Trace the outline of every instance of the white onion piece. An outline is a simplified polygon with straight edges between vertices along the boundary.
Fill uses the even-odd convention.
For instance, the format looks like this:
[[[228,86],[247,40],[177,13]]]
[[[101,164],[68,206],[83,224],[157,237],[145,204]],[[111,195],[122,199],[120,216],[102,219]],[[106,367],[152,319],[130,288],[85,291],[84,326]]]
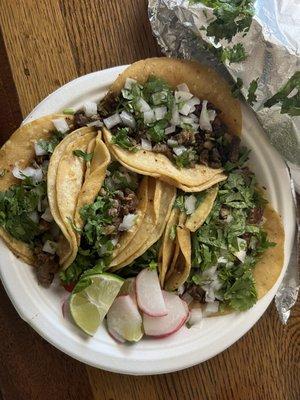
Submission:
[[[132,85],[137,83],[137,81],[135,79],[131,78],[126,78],[126,79],[125,83],[124,88],[130,90],[132,87]]]
[[[193,297],[187,292],[185,292],[181,297],[181,299],[187,303],[188,305],[192,303],[193,299]]]
[[[118,239],[117,238],[113,238],[111,241],[112,245],[115,246],[117,245],[118,241]]]
[[[176,105],[174,105],[172,111],[172,116],[171,121],[170,121],[172,125],[176,126],[180,124],[180,118],[178,109]]]
[[[182,84],[177,85],[177,90],[179,91],[186,92],[190,92],[190,91],[186,83],[182,83]]]
[[[191,99],[187,101],[187,104],[192,105],[190,106],[195,107],[196,105],[200,105],[201,103],[200,99],[196,97],[192,97]]]
[[[195,123],[193,124],[197,124],[199,127],[199,117],[196,115],[192,113],[193,114],[189,114],[188,118],[189,118]]]
[[[170,125],[172,126],[166,128],[165,130],[165,134],[168,135],[175,132],[176,131],[176,127],[174,125]]]
[[[217,265],[213,265],[213,266],[205,270],[204,269],[203,275],[206,279],[206,277],[209,278],[214,278],[212,277],[216,276]]]
[[[189,102],[185,102],[179,110],[180,114],[187,116],[192,112],[195,111],[195,107],[194,107],[187,103]]]
[[[66,133],[69,129],[69,127],[65,119],[63,118],[58,118],[60,119],[56,119],[52,120],[52,124],[53,123],[56,130],[62,133]]]
[[[117,113],[114,114],[107,118],[103,119],[103,122],[108,129],[110,129],[119,124],[123,122],[122,121],[119,114]]]
[[[182,285],[178,287],[177,292],[177,293],[179,296],[183,295],[185,289],[184,285]]]
[[[51,254],[55,254],[57,247],[57,243],[49,240],[47,240],[44,244],[42,249],[43,251],[48,253]]]
[[[163,106],[161,107],[155,107],[154,110],[155,118],[157,121],[163,119],[165,116],[167,112],[167,107]]]
[[[219,302],[217,301],[213,301],[215,302],[208,303],[205,308],[204,312],[205,316],[216,313],[217,311],[218,313],[219,307]]]
[[[222,256],[217,259],[218,264],[225,264],[229,261],[224,257]]]
[[[119,226],[118,230],[121,231],[127,231],[131,229],[134,226],[136,219],[137,216],[138,215],[129,213],[123,217],[123,221],[122,222]]]
[[[234,255],[243,263],[244,263],[246,256],[246,250],[240,250],[234,253]]]
[[[179,156],[187,150],[186,147],[182,146],[176,146],[178,147],[174,147],[173,150],[176,155]]]
[[[83,110],[84,112],[87,117],[90,117],[97,114],[97,104],[96,102],[86,101],[83,105]]]
[[[132,114],[124,110],[120,113],[120,117],[124,125],[129,127],[133,129],[135,128],[136,124],[135,118],[134,118]]]
[[[226,222],[229,223],[233,220],[233,216],[229,214],[226,219]]]
[[[190,310],[190,313],[188,321],[188,325],[192,326],[198,324],[203,320],[203,316],[202,309],[200,308],[194,308]]]
[[[190,117],[184,116],[185,117],[181,117],[181,123],[184,124],[191,125],[191,126],[195,124],[195,123],[194,119]]]
[[[207,111],[209,118],[210,121],[213,122],[216,116],[216,111],[211,109],[209,110],[207,110]]]
[[[171,139],[167,140],[167,142],[168,146],[173,147],[174,147],[178,146],[178,142],[176,140]]]
[[[155,122],[155,116],[154,111],[150,109],[150,110],[147,111],[143,113],[144,115],[144,122],[145,124],[149,124]]]
[[[185,196],[185,207],[186,213],[187,215],[191,215],[195,210],[196,209],[196,205],[197,199],[195,195],[191,195],[189,196]]]
[[[200,128],[203,129],[201,130],[212,131],[212,127],[211,125],[209,116],[207,108],[207,100],[204,100],[202,104],[202,107],[200,116],[199,120]]]
[[[41,218],[48,222],[52,222],[53,221],[53,217],[51,211],[49,207],[47,207],[44,212],[41,216]]]
[[[88,127],[101,127],[103,126],[103,122],[99,120],[98,120],[96,121],[95,121],[88,123],[87,124]]]
[[[15,166],[12,171],[12,174],[18,179],[24,180],[27,177],[29,177],[33,179],[33,181],[37,182],[41,182],[43,178],[43,174],[42,169],[38,168],[39,169],[36,169],[32,167],[27,167],[23,169],[18,168],[20,167]]]
[[[246,250],[247,248],[247,244],[246,240],[238,237],[237,239],[238,249],[241,250]]]
[[[142,98],[139,98],[136,104],[139,110],[139,111],[144,113],[151,110],[151,108],[149,104]]]
[[[141,141],[141,145],[142,149],[147,150],[152,150],[152,146],[151,141],[150,141],[147,139],[142,138]]]
[[[35,223],[37,224],[39,221],[39,217],[37,212],[35,211],[32,212],[28,214],[28,215],[31,220]]]
[[[35,142],[34,145],[35,152],[36,156],[42,156],[47,154],[47,151],[41,147],[42,146],[38,143],[40,142]]]
[[[183,91],[175,91],[174,94],[175,98],[175,102],[178,103],[187,101],[193,97],[193,94],[189,92]]]

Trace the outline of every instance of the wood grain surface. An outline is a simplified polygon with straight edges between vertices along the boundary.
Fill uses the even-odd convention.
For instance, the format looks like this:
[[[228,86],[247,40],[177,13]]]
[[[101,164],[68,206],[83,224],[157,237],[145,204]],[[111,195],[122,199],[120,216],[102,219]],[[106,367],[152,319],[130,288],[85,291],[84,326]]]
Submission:
[[[300,400],[300,301],[294,308],[287,327],[281,324],[273,304],[250,332],[223,353],[204,363],[180,372],[158,376],[134,377],[110,373],[86,366],[70,358],[54,348],[44,340],[19,318],[2,286],[0,292],[1,311],[0,316],[0,400],[29,400],[33,399],[52,400],[68,399],[127,400],[170,400],[224,400]],[[2,34],[0,38],[0,142],[4,142],[36,104],[59,86],[80,75],[112,66],[130,63],[138,59],[161,54],[153,37],[147,17],[147,5],[145,0],[0,0],[0,19]]]

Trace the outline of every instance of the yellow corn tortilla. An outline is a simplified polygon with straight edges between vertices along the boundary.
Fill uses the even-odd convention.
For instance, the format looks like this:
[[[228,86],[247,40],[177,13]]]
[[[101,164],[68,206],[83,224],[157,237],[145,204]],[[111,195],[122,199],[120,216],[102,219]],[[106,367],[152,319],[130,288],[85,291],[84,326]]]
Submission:
[[[69,235],[66,226],[63,222],[58,207],[56,187],[59,164],[64,153],[69,144],[75,140],[85,135],[96,131],[92,128],[84,127],[76,130],[71,133],[64,138],[56,147],[50,159],[47,176],[47,193],[50,210],[53,217],[56,223],[59,227],[63,234],[63,235],[60,239],[58,247],[58,253],[60,258],[60,262],[64,263],[66,259],[70,256],[72,249],[70,245],[70,241],[68,239]]]
[[[78,196],[78,200],[76,206],[74,221],[76,227],[80,229],[82,228],[83,222],[80,216],[80,211],[83,206],[93,203],[98,194],[101,187],[105,178],[106,171],[109,164],[111,160],[110,154],[107,148],[101,138],[101,133],[98,133],[96,139],[92,140],[88,146],[88,151],[91,152],[92,145],[94,148],[93,157],[90,163],[89,169],[89,173],[85,175],[85,179]],[[79,245],[80,237],[77,233],[77,241]]]
[[[168,290],[175,290],[183,284],[187,279],[190,273],[191,267],[191,239],[189,230],[185,226],[186,218],[186,214],[182,212],[179,217],[179,224],[176,230],[177,244],[177,248],[175,252],[175,256],[173,260],[170,268],[167,273],[166,280],[164,287]]]
[[[140,228],[127,247],[120,256],[115,259],[111,264],[112,271],[118,270],[129,264],[141,255],[156,242],[157,242],[163,233],[167,221],[170,215],[176,195],[176,189],[172,186],[165,184],[162,185],[162,192],[160,197],[159,212],[157,222],[153,207],[153,202],[155,205],[155,194],[157,194],[156,185],[160,181],[149,178],[148,183],[149,181],[149,200],[145,216]]]
[[[62,262],[62,267],[65,269],[72,263],[76,256],[78,248],[77,238],[71,223],[74,219],[78,197],[80,193],[83,182],[86,163],[81,156],[80,158],[72,153],[76,150],[80,150],[86,152],[89,143],[95,136],[97,132],[89,132],[83,136],[75,139],[67,146],[58,164],[56,184],[56,198],[61,220],[65,226],[68,234],[66,237],[69,242],[71,252],[66,259]]]
[[[185,224],[186,228],[190,230],[191,232],[195,232],[205,221],[211,211],[215,201],[218,191],[218,186],[215,186],[209,190],[208,191],[202,201],[194,212],[194,213],[189,216]]]
[[[190,61],[173,59],[163,58],[152,58],[136,62],[127,68],[116,80],[111,87],[106,97],[107,101],[117,96],[123,88],[127,78],[132,78],[143,84],[152,75],[162,78],[173,88],[182,83],[186,83],[193,94],[202,100],[207,100],[220,110],[220,118],[227,126],[230,132],[236,134],[240,134],[242,125],[242,118],[240,102],[232,96],[230,88],[223,78],[212,69],[203,65]],[[208,182],[217,174],[223,173],[221,169],[214,169],[201,165],[196,165],[195,168],[185,168],[179,169],[164,155],[145,150],[141,150],[135,153],[123,149],[111,143],[111,134],[104,128],[104,138],[106,142],[112,149],[116,158],[130,169],[134,168],[141,171],[145,174],[165,180],[171,184],[177,183],[188,187],[192,190],[193,187],[202,185],[204,182]]]
[[[138,196],[138,206],[136,211],[137,219],[133,227],[127,232],[123,232],[119,239],[119,240],[113,253],[113,260],[117,258],[124,251],[127,246],[131,246],[130,242],[138,231],[139,231],[140,227],[144,220],[145,215],[148,204],[148,177],[143,177],[138,189],[137,198]]]
[[[5,172],[4,176],[0,178],[0,192],[4,191],[8,189],[12,186],[20,183],[20,181],[13,176],[11,172],[16,163],[22,168],[28,166],[35,157],[34,143],[41,139],[49,139],[51,136],[51,131],[55,129],[52,120],[60,118],[63,118],[67,120],[70,127],[72,129],[73,117],[62,114],[51,114],[23,125],[14,132],[0,150],[0,171],[4,170]],[[31,265],[35,265],[35,258],[32,250],[29,245],[12,237],[11,235],[2,228],[0,228],[0,236],[11,251],[19,258]]]
[[[166,274],[175,251],[175,247],[177,242],[177,238],[171,239],[170,234],[174,226],[177,227],[179,219],[180,210],[177,208],[173,208],[172,210],[166,226],[160,251],[159,262],[158,261],[159,278],[161,287],[163,287],[165,279]]]

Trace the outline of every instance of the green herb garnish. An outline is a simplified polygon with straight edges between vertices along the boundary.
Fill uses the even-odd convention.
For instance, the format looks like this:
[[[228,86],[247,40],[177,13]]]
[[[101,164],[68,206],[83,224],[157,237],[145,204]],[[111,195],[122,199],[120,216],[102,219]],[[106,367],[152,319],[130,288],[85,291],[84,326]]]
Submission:
[[[257,99],[256,91],[258,87],[258,80],[260,78],[257,78],[257,79],[252,81],[249,86],[247,100],[248,103],[252,106]]]
[[[132,152],[134,152],[138,151],[137,147],[134,145],[132,143],[128,135],[129,133],[129,128],[118,128],[116,132],[113,136],[112,139],[112,143],[117,145],[122,148],[128,150]]]
[[[73,154],[78,157],[82,158],[83,160],[87,162],[91,161],[93,157],[93,153],[87,153],[79,149],[77,149],[73,151]]]

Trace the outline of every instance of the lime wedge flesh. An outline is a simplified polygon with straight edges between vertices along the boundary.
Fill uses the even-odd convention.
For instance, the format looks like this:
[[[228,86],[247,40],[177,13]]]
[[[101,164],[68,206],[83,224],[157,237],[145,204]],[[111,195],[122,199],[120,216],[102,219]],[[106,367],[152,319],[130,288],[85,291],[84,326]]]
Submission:
[[[114,275],[102,273],[104,274],[91,275],[87,278],[91,280],[91,284],[80,292],[72,294],[70,300],[70,308],[71,314],[76,324],[86,333],[93,336],[102,322],[118,293],[124,281],[120,278]]]

